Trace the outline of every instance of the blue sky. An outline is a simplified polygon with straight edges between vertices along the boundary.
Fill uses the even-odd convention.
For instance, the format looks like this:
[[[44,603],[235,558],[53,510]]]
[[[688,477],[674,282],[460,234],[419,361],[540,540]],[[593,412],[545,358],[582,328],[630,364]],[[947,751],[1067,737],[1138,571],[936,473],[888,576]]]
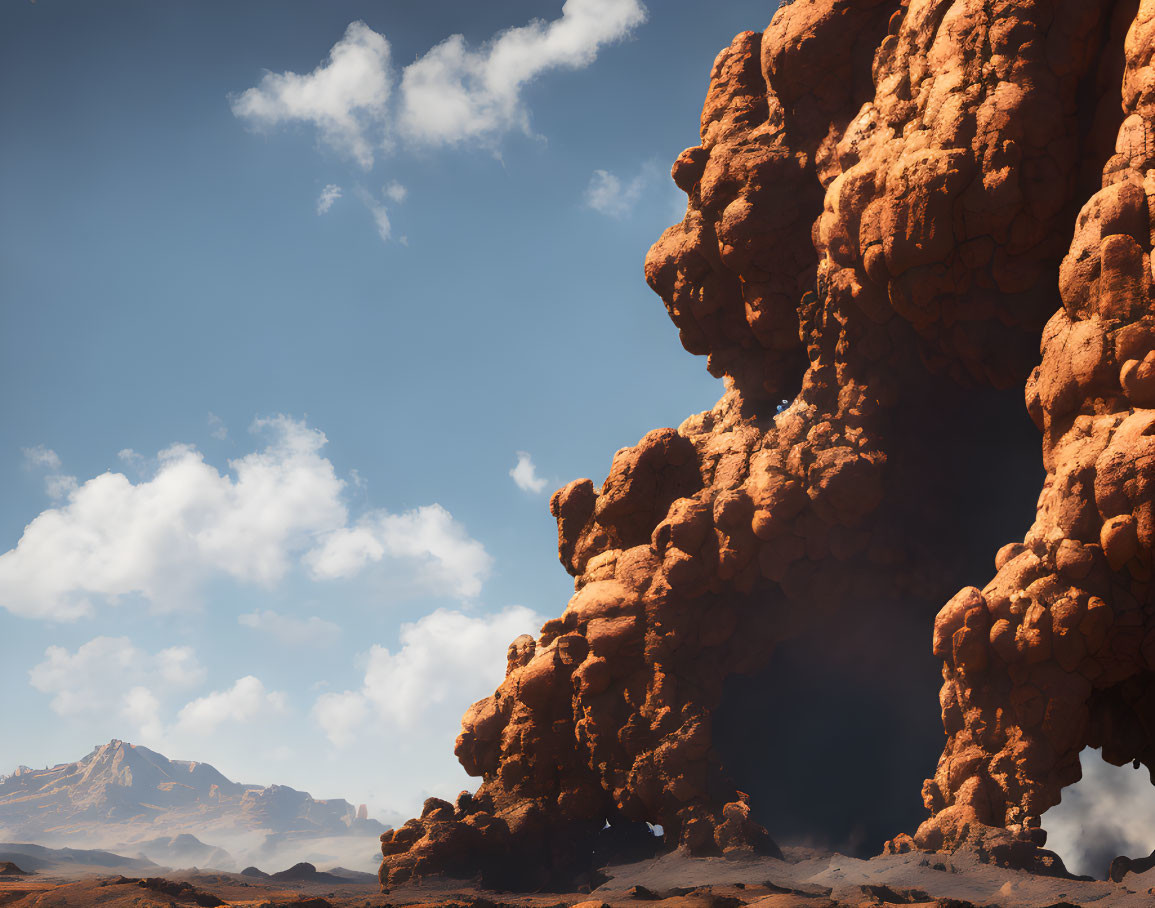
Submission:
[[[0,741],[0,771],[73,759],[112,736],[149,744],[176,758],[207,760],[241,781],[290,784],[320,796],[365,801],[383,818],[413,811],[427,793],[453,794],[466,782],[449,752],[461,711],[499,682],[506,642],[562,609],[573,585],[557,562],[548,494],[573,477],[605,478],[614,450],[712,405],[722,389],[678,344],[676,331],[641,276],[645,250],[685,207],[667,168],[692,143],[713,57],[739,30],[764,28],[773,8],[751,0],[663,0],[644,11],[635,0],[548,2],[72,2],[11,0],[0,6],[0,286],[4,440],[0,448],[0,670],[8,732]]]
[[[760,0],[653,0],[644,15],[635,0],[547,0],[534,2],[219,0],[8,0],[0,5],[0,418],[0,681],[5,694],[0,771],[72,760],[113,736],[152,746],[175,758],[211,761],[232,778],[368,803],[374,816],[395,821],[414,812],[428,793],[451,796],[468,782],[450,753],[462,711],[499,682],[508,641],[562,610],[573,586],[557,562],[548,494],[579,475],[602,481],[615,450],[713,404],[722,389],[688,353],[641,275],[645,250],[685,208],[667,167],[692,143],[713,57],[739,30],[764,28],[774,5]],[[1151,787],[1091,756],[1084,785],[1047,816],[1056,847],[1074,857],[1088,818],[1112,791],[1112,814],[1151,795]],[[1143,843],[1147,809],[1122,836]]]

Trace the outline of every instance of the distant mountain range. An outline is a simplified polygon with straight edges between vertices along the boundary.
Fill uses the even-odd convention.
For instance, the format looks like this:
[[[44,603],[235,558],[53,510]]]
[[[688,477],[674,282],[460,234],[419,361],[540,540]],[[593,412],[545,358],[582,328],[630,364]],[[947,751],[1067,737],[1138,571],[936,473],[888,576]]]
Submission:
[[[207,839],[235,850],[275,849],[287,843],[350,837],[369,840],[388,829],[345,800],[320,800],[286,786],[246,785],[229,780],[210,764],[173,760],[144,747],[114,740],[76,761],[41,770],[22,767],[11,775],[0,777],[0,840],[108,848],[140,854],[165,863],[184,862],[222,866],[230,857],[228,852],[200,840]]]

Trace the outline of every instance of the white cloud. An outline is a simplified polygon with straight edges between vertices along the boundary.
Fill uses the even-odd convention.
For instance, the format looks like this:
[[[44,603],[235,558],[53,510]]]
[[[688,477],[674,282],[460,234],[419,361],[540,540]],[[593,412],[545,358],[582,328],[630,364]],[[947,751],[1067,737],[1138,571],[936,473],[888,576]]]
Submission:
[[[553,68],[582,68],[593,62],[601,45],[622,39],[646,18],[641,0],[566,0],[561,18],[548,22],[540,20],[501,32],[480,50],[469,49],[462,34],[450,36],[404,69],[401,79],[399,125],[404,135],[420,143],[451,144],[477,139],[486,140],[511,129],[528,130],[528,113],[521,98],[524,88],[532,79]]]
[[[559,68],[583,68],[593,62],[602,46],[622,39],[646,19],[646,10],[640,0],[565,0],[561,17],[552,21],[535,20],[526,25],[503,30],[477,50],[469,47],[460,33],[448,37],[402,70],[396,113],[389,115],[392,90],[389,41],[360,21],[353,22],[330,52],[329,59],[306,76],[292,72],[267,73],[258,85],[231,99],[233,115],[258,125],[271,126],[294,121],[312,123],[318,130],[322,141],[356,159],[366,170],[373,165],[375,150],[384,147],[393,118],[398,134],[416,144],[445,145],[473,141],[490,143],[503,132],[517,129],[528,131],[529,117],[522,96],[525,87],[542,73]]]
[[[225,440],[228,435],[228,431],[222,419],[215,414],[211,412],[207,416],[207,421],[210,428],[210,435],[217,440]]]
[[[158,697],[146,687],[140,686],[130,689],[124,696],[120,714],[137,728],[140,740],[154,741],[164,736],[164,728],[161,718],[161,703]]]
[[[359,729],[371,717],[399,730],[420,729],[422,733],[450,741],[456,734],[460,716],[470,703],[492,692],[504,677],[506,647],[521,633],[535,633],[545,618],[522,606],[511,606],[494,615],[474,617],[459,611],[440,609],[400,628],[400,649],[395,653],[378,644],[371,648],[361,690],[324,694],[318,697],[312,714],[334,745],[345,746],[357,738]]]
[[[399,204],[403,202],[407,196],[407,190],[405,186],[396,181],[392,181],[383,188],[384,194],[392,201]]]
[[[271,610],[259,610],[238,616],[238,623],[264,634],[268,635],[285,644],[315,646],[332,644],[341,636],[341,630],[338,625],[315,616],[303,619],[281,614]]]
[[[59,715],[69,717],[140,710],[141,697],[136,694],[130,704],[128,694],[135,688],[173,691],[191,687],[204,681],[205,671],[189,647],[173,647],[152,655],[135,647],[128,638],[99,636],[82,645],[73,653],[60,646],[48,646],[44,659],[29,671],[30,684],[36,689],[52,696],[49,707]]]
[[[422,578],[430,589],[465,597],[477,596],[492,565],[492,560],[481,544],[472,538],[445,508],[433,503],[397,515],[380,510],[367,513],[353,526],[335,530],[322,537],[320,544],[304,557],[315,578],[330,579],[346,577],[359,571],[367,564],[389,558],[412,558],[422,565]]]
[[[375,147],[381,144],[380,139],[370,136],[383,130],[391,87],[390,68],[390,48],[387,40],[359,20],[349,25],[344,35],[331,49],[328,61],[306,76],[291,72],[266,74],[257,86],[232,99],[232,110],[235,115],[258,125],[271,126],[293,121],[311,122],[318,130],[322,140],[340,152],[349,154],[367,169],[373,165]]]
[[[49,474],[45,479],[45,489],[50,498],[56,500],[67,498],[77,487],[77,477],[65,474]]]
[[[52,470],[59,470],[61,466],[61,460],[55,451],[43,445],[37,445],[33,447],[22,449],[26,466],[30,468],[40,468]]]
[[[369,209],[373,217],[379,236],[383,242],[388,242],[391,236],[391,224],[385,206],[378,203],[368,203]]]
[[[342,197],[342,191],[341,187],[335,184],[328,184],[322,190],[318,198],[316,205],[316,210],[318,215],[322,215],[328,212],[331,208],[335,201]]]
[[[529,453],[520,450],[517,454],[517,464],[508,472],[518,487],[526,492],[539,493],[546,488],[546,480],[537,475],[535,466]]]
[[[636,176],[625,182],[612,173],[604,170],[595,170],[585,192],[585,202],[588,207],[610,217],[621,219],[631,214],[652,175],[651,168],[646,165]]]
[[[343,526],[347,516],[339,495],[343,485],[319,450],[327,442],[323,434],[287,417],[255,421],[254,428],[271,432],[272,442],[264,449],[230,462],[236,480],[206,464],[201,454],[190,446],[174,445],[158,455],[159,466],[153,479],[135,484],[119,473],[103,473],[75,489],[64,507],[44,511],[27,526],[16,548],[0,555],[0,605],[17,614],[67,620],[91,611],[91,595],[111,598],[137,593],[161,611],[188,604],[201,582],[213,575],[223,574],[237,580],[272,586],[288,570],[290,552],[308,545],[314,534]]]
[[[200,665],[192,648],[185,646],[177,646],[165,649],[158,653],[155,659],[161,678],[167,683],[177,687],[192,687],[202,682],[205,678],[205,671]]]
[[[359,691],[345,691],[347,692],[322,694],[317,700],[313,712],[314,718],[324,731],[331,742],[338,747],[345,747],[354,742],[358,736],[358,730],[363,727],[370,717],[369,700]]]
[[[130,448],[124,448],[117,452],[117,458],[127,465],[136,469],[140,469],[144,464],[145,458],[137,452]]]
[[[179,711],[177,722],[177,730],[182,732],[207,735],[212,734],[220,724],[227,722],[241,723],[257,719],[269,713],[280,713],[286,710],[287,702],[284,693],[267,691],[263,683],[256,676],[248,675],[237,680],[230,689],[213,692],[190,702]]]
[[[99,636],[78,647],[74,653],[61,646],[49,646],[42,661],[29,671],[31,687],[51,696],[49,709],[70,722],[103,735],[110,734],[163,749],[170,756],[197,751],[199,743],[224,722],[243,722],[250,726],[286,712],[287,703],[284,693],[268,691],[260,680],[250,675],[240,678],[232,686],[189,701],[173,716],[174,704],[186,699],[190,690],[205,683],[207,673],[189,646],[173,646],[152,654],[138,648],[128,638]]]
[[[158,455],[155,475],[136,483],[119,473],[107,472],[73,488],[65,505],[44,511],[29,523],[16,547],[0,555],[0,606],[20,615],[67,621],[91,612],[96,599],[111,602],[128,595],[140,596],[156,611],[196,606],[200,587],[214,577],[273,588],[303,555],[315,578],[349,577],[361,566],[388,556],[405,570],[415,569],[428,586],[466,596],[476,595],[491,563],[488,555],[440,505],[431,505],[398,516],[375,510],[350,527],[341,481],[320,449],[327,443],[324,434],[286,416],[254,421],[253,429],[271,436],[265,448],[228,462],[233,475],[219,473],[191,446],[176,444]]]
[[[389,242],[392,234],[392,227],[386,206],[371,193],[363,187],[358,187],[356,194],[372,215],[379,236],[383,242]]]
[[[1155,831],[1150,820],[1155,813],[1155,789],[1147,768],[1117,767],[1104,761],[1100,751],[1087,748],[1079,755],[1083,773],[1080,781],[1062,791],[1062,802],[1046,812],[1041,820],[1048,834],[1046,847],[1060,855],[1071,872],[1104,878],[1111,861],[1115,856],[1146,857],[1155,847]]]
[[[56,452],[42,445],[37,445],[30,448],[22,448],[25,466],[29,469],[40,469],[53,471],[44,477],[45,490],[49,497],[55,500],[67,497],[76,487],[76,477],[58,472],[62,465],[59,457]]]

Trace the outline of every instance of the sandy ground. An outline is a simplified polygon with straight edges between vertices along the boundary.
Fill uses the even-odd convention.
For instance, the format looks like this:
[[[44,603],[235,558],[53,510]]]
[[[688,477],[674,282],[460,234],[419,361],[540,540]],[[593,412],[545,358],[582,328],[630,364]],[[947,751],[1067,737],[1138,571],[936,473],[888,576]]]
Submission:
[[[793,852],[786,859],[692,859],[675,853],[633,864],[605,868],[607,880],[589,891],[516,894],[480,890],[460,881],[430,880],[420,885],[381,893],[373,883],[279,882],[214,871],[169,871],[161,882],[143,882],[134,877],[100,876],[78,879],[55,876],[49,871],[22,877],[0,877],[0,908],[209,908],[222,904],[244,908],[385,908],[389,906],[454,906],[458,908],[565,908],[583,903],[621,908],[660,905],[664,908],[843,908],[902,904],[954,908],[995,905],[1001,908],[1060,908],[1071,905],[1131,908],[1155,906],[1155,870],[1142,875],[1128,874],[1121,883],[1050,878],[985,865],[966,855],[898,855],[859,860],[839,855]]]

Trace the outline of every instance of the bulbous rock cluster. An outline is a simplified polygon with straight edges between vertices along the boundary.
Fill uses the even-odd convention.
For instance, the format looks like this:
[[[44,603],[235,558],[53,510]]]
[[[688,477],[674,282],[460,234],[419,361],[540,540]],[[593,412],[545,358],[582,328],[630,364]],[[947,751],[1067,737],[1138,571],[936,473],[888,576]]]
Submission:
[[[1040,815],[1078,775],[1078,751],[1093,743],[1114,761],[1153,758],[1155,629],[1149,583],[1155,526],[1150,479],[1155,459],[1155,325],[1150,305],[1155,94],[1151,65],[1155,0],[809,0],[780,8],[764,33],[743,32],[715,61],[702,117],[701,144],[680,154],[671,174],[690,199],[685,219],[664,233],[646,258],[646,278],[663,300],[685,346],[728,382],[717,406],[616,453],[604,484],[575,480],[552,496],[561,559],[577,590],[560,617],[510,645],[505,681],[466,713],[455,753],[482,786],[455,803],[430,799],[422,816],[383,836],[383,887],[438,871],[533,887],[588,865],[604,824],[660,823],[667,841],[700,854],[776,848],[721,765],[711,720],[728,675],[760,669],[776,645],[817,626],[837,633],[839,616],[867,601],[897,603],[889,619],[924,628],[944,666],[941,702],[947,748],[923,795],[932,817],[890,849],[979,847],[1004,860],[1037,860]],[[995,579],[982,590],[967,586],[933,617],[959,570],[956,541],[943,530],[940,466],[918,457],[930,440],[961,447],[983,430],[981,416],[944,405],[946,381],[976,389],[1026,387],[1026,408],[1042,433],[1045,483],[1031,531],[997,553]],[[1074,218],[1085,188],[1098,171],[1104,185]],[[1095,137],[1118,131],[1114,150]],[[780,414],[773,404],[798,392]]]
[[[1034,524],[1021,543],[1008,544],[997,553],[995,578],[982,589],[964,588],[939,612],[934,625],[934,652],[945,660],[941,705],[948,741],[936,773],[924,786],[924,801],[934,815],[913,836],[897,839],[894,846],[936,849],[971,844],[999,855],[1046,841],[1040,817],[1081,774],[1078,755],[1085,746],[1100,747],[1107,761],[1155,767],[1155,604],[1150,581],[1155,529],[1155,400],[1152,378],[1155,358],[1155,313],[1152,309],[1152,214],[1155,210],[1155,150],[1150,140],[1155,109],[1155,3],[1118,4],[1129,17],[1123,49],[1122,118],[1112,155],[1103,167],[1102,186],[1078,213],[1072,244],[1058,271],[1062,305],[1042,330],[1041,359],[1026,383],[1026,404],[1043,435],[1043,458],[1047,473]]]

